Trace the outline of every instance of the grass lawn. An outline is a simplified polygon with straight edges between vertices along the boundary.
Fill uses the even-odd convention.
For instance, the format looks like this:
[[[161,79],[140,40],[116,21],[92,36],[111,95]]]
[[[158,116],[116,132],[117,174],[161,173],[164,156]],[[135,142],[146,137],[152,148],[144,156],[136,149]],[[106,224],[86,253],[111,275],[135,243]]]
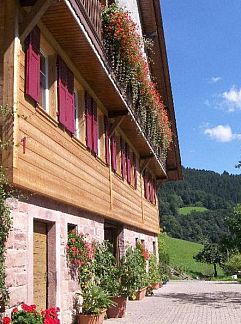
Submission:
[[[201,275],[206,276],[211,276],[213,273],[213,266],[203,263],[196,262],[192,257],[197,254],[202,248],[201,244],[191,242],[183,240],[172,238],[168,236],[165,236],[165,242],[167,247],[167,251],[170,257],[170,262],[171,266],[175,267],[179,267],[183,269],[186,273],[193,274],[200,277]],[[218,266],[218,275],[223,275],[222,269]]]
[[[208,210],[207,208],[203,207],[198,207],[192,206],[194,207],[184,207],[179,209],[180,214],[182,215],[186,215],[191,214],[192,211],[199,212],[203,212]]]

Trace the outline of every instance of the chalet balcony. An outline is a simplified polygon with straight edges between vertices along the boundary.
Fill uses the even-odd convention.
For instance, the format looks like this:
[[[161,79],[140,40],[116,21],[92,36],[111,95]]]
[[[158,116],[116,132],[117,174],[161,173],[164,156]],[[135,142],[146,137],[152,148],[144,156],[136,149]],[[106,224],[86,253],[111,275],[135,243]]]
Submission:
[[[39,25],[49,31],[60,46],[64,53],[68,55],[76,68],[80,71],[83,78],[94,92],[94,94],[107,109],[112,123],[115,125],[121,125],[122,129],[131,141],[140,154],[144,164],[147,159],[148,164],[156,174],[157,178],[163,179],[167,177],[166,161],[167,157],[165,152],[159,148],[159,146],[153,144],[151,132],[152,125],[144,125],[141,114],[142,113],[138,106],[138,99],[133,103],[133,93],[131,87],[127,84],[123,85],[121,81],[121,74],[123,78],[123,71],[118,70],[117,62],[111,62],[105,49],[103,40],[101,14],[101,0],[64,0],[58,1],[52,0],[42,16]],[[36,6],[41,0],[36,1],[30,0],[20,0],[22,6]]]

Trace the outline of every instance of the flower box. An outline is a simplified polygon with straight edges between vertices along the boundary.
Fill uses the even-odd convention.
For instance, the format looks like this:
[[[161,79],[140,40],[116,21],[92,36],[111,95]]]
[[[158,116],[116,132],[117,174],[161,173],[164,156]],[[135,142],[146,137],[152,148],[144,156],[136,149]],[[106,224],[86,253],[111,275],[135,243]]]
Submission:
[[[80,314],[78,318],[78,323],[81,324],[102,324],[104,320],[106,313],[106,309],[99,314],[98,315],[94,314]]]
[[[126,309],[127,301],[127,297],[120,296],[118,297],[113,297],[112,300],[114,304],[115,302],[115,306],[109,307],[107,310],[107,317],[110,318],[120,318],[124,317]]]

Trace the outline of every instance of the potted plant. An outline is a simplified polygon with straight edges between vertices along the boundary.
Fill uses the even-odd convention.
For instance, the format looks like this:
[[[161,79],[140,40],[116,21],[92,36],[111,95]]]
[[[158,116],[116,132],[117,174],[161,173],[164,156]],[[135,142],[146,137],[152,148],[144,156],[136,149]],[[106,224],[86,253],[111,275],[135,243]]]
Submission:
[[[82,308],[82,312],[83,313],[79,314],[78,321],[79,324],[102,324],[104,320],[106,313],[106,309],[110,306],[114,304],[108,294],[101,287],[96,285],[97,284],[90,284],[86,289],[82,291],[83,301]]]
[[[149,260],[149,273],[148,271],[150,286],[153,290],[161,288],[160,287],[161,277],[156,256],[153,254],[151,254]]]
[[[129,270],[128,284],[130,288],[129,297],[132,300],[142,300],[145,296],[147,287],[149,285],[147,272],[146,270],[147,254],[145,249],[145,255],[144,255],[142,247],[137,246],[135,249],[129,248],[126,253],[127,262]]]
[[[120,318],[124,316],[126,310],[127,298],[128,294],[125,288],[123,277],[123,264],[122,260],[118,265],[112,251],[112,247],[110,243],[106,241],[95,244],[95,257],[94,262],[95,280],[98,285],[108,292],[111,297],[113,304],[107,310],[107,314],[108,318]]]

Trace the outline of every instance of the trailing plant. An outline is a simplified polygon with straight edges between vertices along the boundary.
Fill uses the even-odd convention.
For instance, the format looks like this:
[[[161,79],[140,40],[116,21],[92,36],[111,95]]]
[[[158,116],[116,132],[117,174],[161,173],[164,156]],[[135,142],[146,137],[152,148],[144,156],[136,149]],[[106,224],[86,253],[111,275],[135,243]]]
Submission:
[[[0,313],[2,313],[9,299],[9,295],[8,290],[6,286],[5,280],[6,276],[5,267],[6,248],[5,246],[12,224],[10,208],[7,203],[7,198],[13,197],[13,192],[9,186],[5,170],[1,164],[0,167]],[[1,123],[5,123],[5,121],[12,119],[14,113],[11,108],[7,106],[0,106],[0,115]],[[11,140],[0,139],[0,147],[1,153],[8,148],[14,146]]]
[[[143,50],[146,45],[150,46],[150,41],[146,42],[144,38],[140,36],[136,25],[133,21],[129,13],[123,8],[119,8],[116,3],[104,8],[102,15],[104,41],[104,45],[106,53],[111,65],[113,74],[118,82],[145,134],[159,158],[162,159],[166,154],[172,140],[172,135],[171,128],[166,109],[162,101],[155,85],[151,79],[148,62]]]
[[[12,310],[11,317],[5,317],[2,319],[2,323],[5,324],[25,324],[23,323],[32,324],[60,324],[60,321],[58,317],[58,314],[60,310],[59,308],[52,308],[40,311],[39,313],[36,309],[36,305],[29,305],[23,304],[18,308],[16,307]]]

